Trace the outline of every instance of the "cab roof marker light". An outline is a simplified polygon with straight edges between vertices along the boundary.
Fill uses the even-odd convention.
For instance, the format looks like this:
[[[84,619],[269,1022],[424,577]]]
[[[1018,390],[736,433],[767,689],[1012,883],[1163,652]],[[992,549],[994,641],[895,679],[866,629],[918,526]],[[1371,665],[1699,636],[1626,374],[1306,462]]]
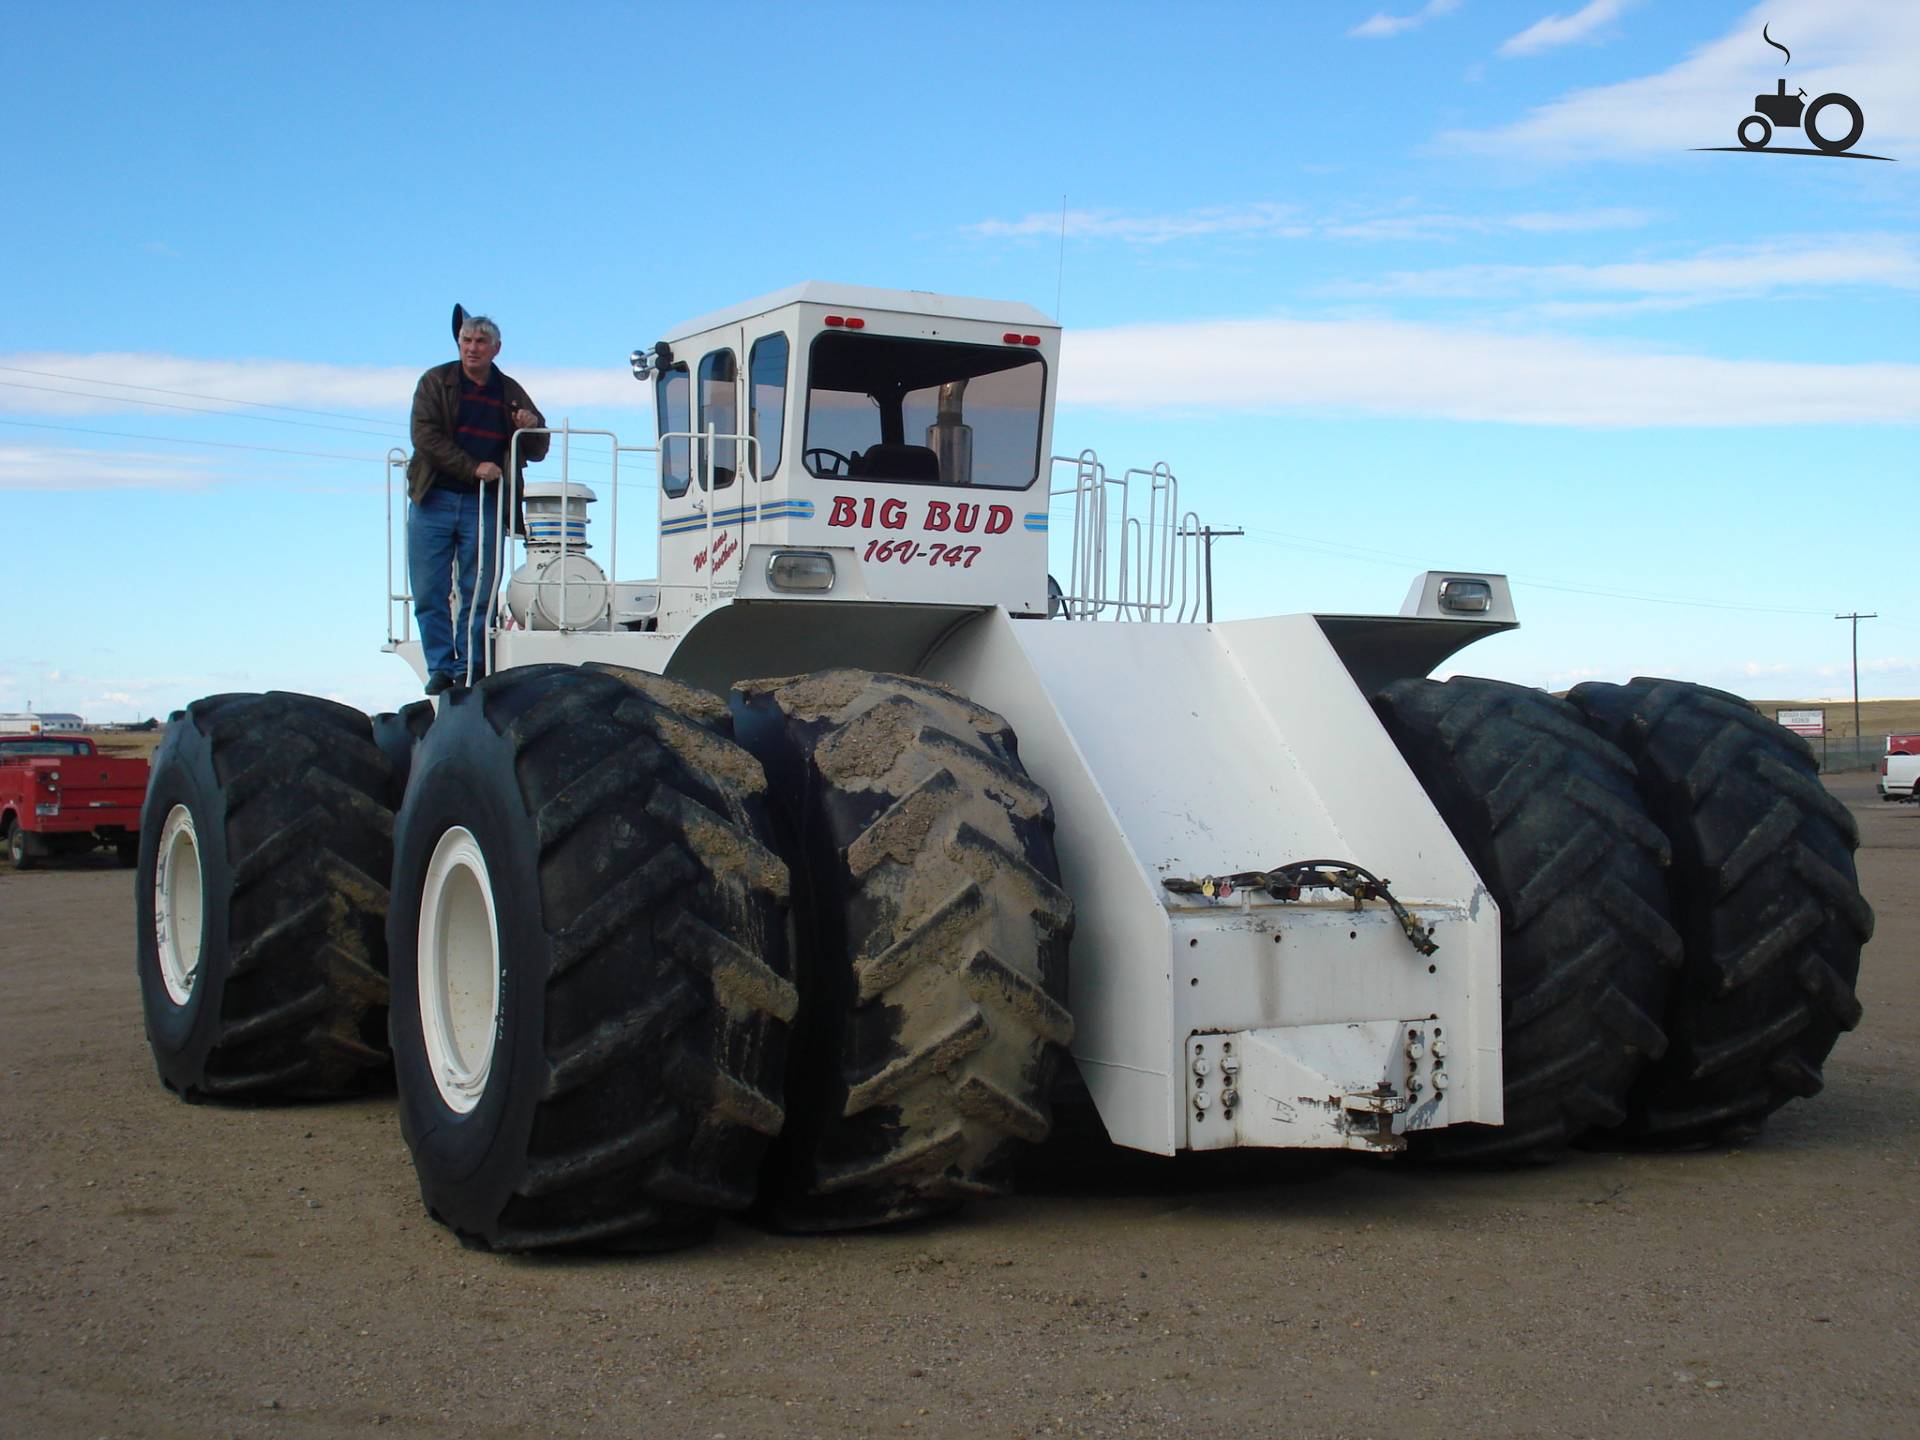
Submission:
[[[1040,337],[1036,335],[1024,335],[1020,337],[1020,343],[1025,346],[1038,346],[1041,342]]]
[[[824,324],[829,327],[834,328],[839,328],[845,326],[846,320],[844,316],[830,314],[824,317]]]

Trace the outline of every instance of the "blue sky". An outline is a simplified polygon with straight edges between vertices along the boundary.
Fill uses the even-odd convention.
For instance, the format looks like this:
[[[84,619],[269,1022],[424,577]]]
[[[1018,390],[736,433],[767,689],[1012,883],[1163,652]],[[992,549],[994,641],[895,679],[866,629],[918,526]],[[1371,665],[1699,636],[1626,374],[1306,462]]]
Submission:
[[[503,363],[553,415],[647,441],[652,422],[623,357],[679,320],[809,278],[1028,300],[1067,326],[1056,450],[1094,447],[1113,464],[1171,463],[1204,521],[1249,531],[1215,550],[1220,615],[1396,609],[1415,570],[1452,565],[1509,572],[1525,627],[1466,652],[1459,669],[1559,688],[1581,679],[1678,674],[1758,697],[1837,696],[1850,689],[1847,610],[1879,612],[1859,627],[1863,695],[1920,695],[1920,551],[1913,520],[1920,389],[1920,7],[1905,0],[1784,0],[1771,4],[1390,0],[1390,4],[833,6],[20,6],[9,9],[9,222],[0,232],[0,503],[13,562],[0,628],[0,702],[126,720],[217,691],[290,687],[390,709],[417,689],[385,638],[382,464],[420,369],[453,356],[445,316],[456,299],[503,323]],[[1857,98],[1875,161],[1711,153],[1779,77]],[[629,545],[622,575],[653,573]]]

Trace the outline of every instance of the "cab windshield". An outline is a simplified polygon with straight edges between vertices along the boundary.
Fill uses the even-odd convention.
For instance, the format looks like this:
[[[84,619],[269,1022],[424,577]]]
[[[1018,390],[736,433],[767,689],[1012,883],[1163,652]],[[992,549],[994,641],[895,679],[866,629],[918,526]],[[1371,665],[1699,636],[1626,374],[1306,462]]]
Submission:
[[[815,477],[1008,489],[1027,489],[1038,476],[1046,366],[1035,350],[828,331],[817,337],[811,346],[804,448],[805,466]]]

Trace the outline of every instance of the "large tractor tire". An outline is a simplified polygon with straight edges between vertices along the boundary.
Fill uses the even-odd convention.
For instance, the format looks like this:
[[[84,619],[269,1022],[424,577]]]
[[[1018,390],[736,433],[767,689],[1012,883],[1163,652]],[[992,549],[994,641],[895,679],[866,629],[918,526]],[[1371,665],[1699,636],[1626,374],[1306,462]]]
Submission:
[[[1619,750],[1592,733],[1571,706],[1540,691],[1488,680],[1457,678],[1442,683],[1421,679],[1396,681],[1374,697],[1376,711],[1500,908],[1505,1119],[1502,1127],[1456,1126],[1415,1137],[1421,1150],[1440,1158],[1538,1161],[1552,1158],[1586,1131],[1615,1127],[1626,1118],[1626,1097],[1642,1067],[1667,1049],[1659,1016],[1682,948],[1671,922],[1665,875],[1669,846],[1635,794],[1633,766]]]
[[[1636,1091],[1629,1128],[1652,1141],[1679,1143],[1745,1138],[1757,1131],[1767,1115],[1792,1098],[1812,1095],[1822,1087],[1822,1064],[1841,1033],[1856,1026],[1862,1011],[1854,992],[1862,946],[1873,931],[1873,913],[1859,891],[1853,855],[1859,837],[1852,816],[1821,784],[1810,746],[1735,696],[1689,683],[1637,678],[1626,685],[1583,683],[1568,695],[1597,731],[1633,756],[1647,806],[1673,843],[1672,902],[1686,946],[1685,969],[1667,1020],[1675,1045]]]
[[[388,1075],[385,928],[393,817],[388,803],[389,769],[362,713],[324,699],[276,692],[209,697],[174,715],[155,757],[142,815],[135,880],[137,961],[147,1033],[162,1083],[189,1100],[280,1101],[347,1095],[382,1084]]]
[[[768,1139],[780,1131],[787,1028],[794,1012],[787,868],[770,847],[761,766],[730,739],[725,703],[654,676],[614,668],[547,665],[512,669],[448,693],[413,756],[412,777],[398,821],[390,936],[394,989],[392,1029],[402,1125],[428,1210],[472,1247],[510,1251],[574,1247],[663,1250],[704,1238],[718,1213],[750,1206]]]
[[[790,1120],[769,1167],[766,1209],[774,1224],[794,1230],[841,1230],[909,1220],[950,1210],[969,1197],[1006,1193],[1018,1144],[1047,1138],[1053,1073],[1073,1030],[1064,1002],[1073,905],[1060,887],[1050,801],[1022,768],[1007,722],[937,683],[860,671],[834,672],[738,685],[734,699],[737,733],[765,764],[800,890],[802,1009],[789,1080]]]

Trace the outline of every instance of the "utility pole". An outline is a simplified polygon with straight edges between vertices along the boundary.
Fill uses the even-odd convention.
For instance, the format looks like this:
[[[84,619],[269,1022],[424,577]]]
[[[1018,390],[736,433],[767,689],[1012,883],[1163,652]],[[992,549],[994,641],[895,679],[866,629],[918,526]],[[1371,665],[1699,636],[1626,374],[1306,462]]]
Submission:
[[[1838,620],[1847,620],[1851,622],[1852,636],[1852,658],[1853,704],[1855,732],[1855,760],[1860,760],[1862,752],[1862,740],[1858,676],[1858,624],[1861,619],[1877,618],[1877,612],[1866,614],[1854,612],[1833,617]]]
[[[1192,531],[1184,530],[1177,532],[1182,538],[1197,536],[1204,540],[1205,608],[1205,619],[1210,625],[1214,620],[1212,585],[1211,552],[1213,539],[1243,536],[1245,532],[1241,529],[1216,529],[1207,525]]]

